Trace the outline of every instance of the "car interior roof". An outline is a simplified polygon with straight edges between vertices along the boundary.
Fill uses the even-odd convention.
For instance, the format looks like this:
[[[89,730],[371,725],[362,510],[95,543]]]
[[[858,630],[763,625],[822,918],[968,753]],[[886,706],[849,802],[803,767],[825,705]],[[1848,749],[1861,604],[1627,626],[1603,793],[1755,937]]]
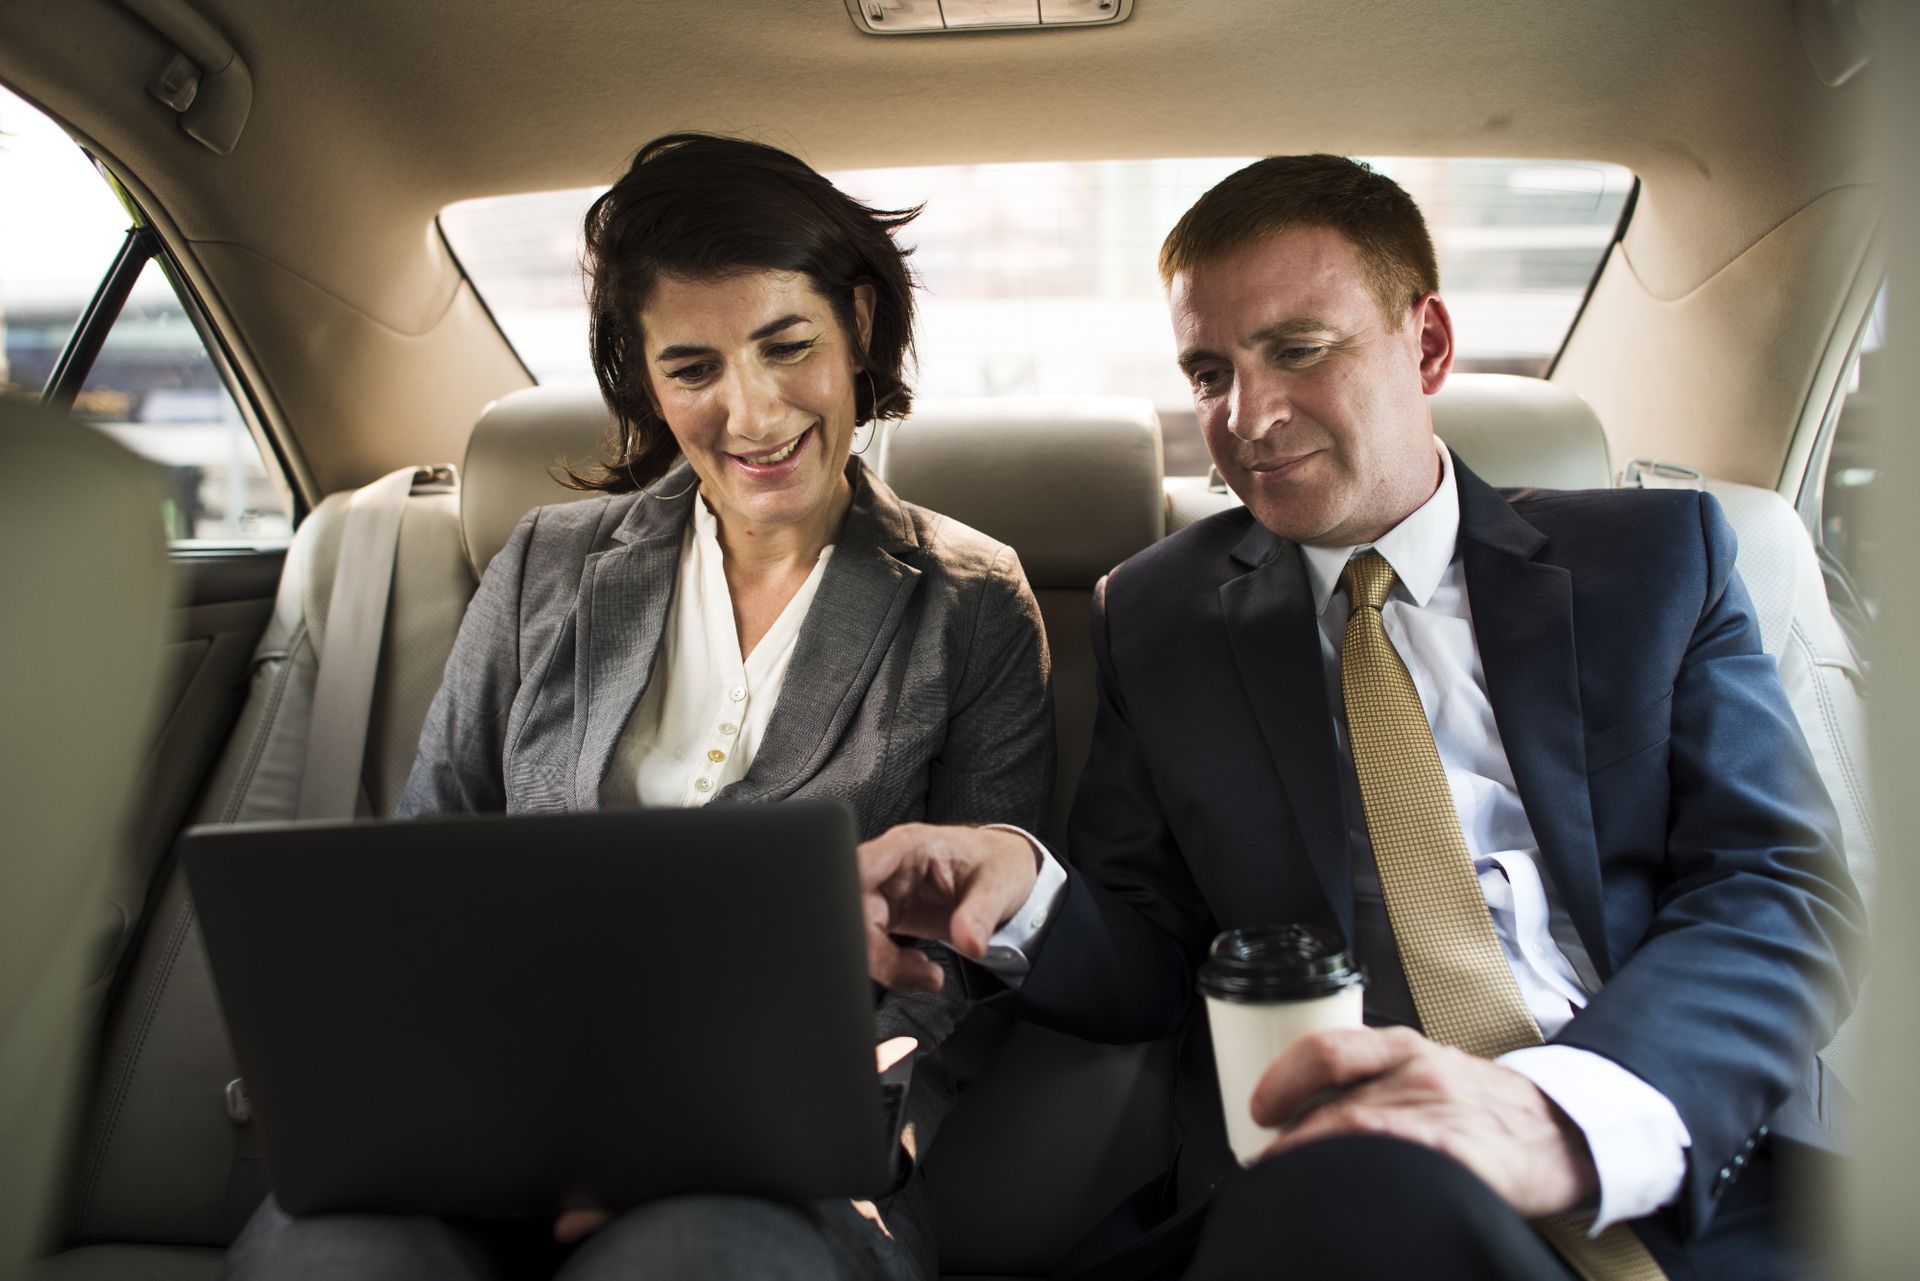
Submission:
[[[224,157],[193,142],[145,88],[170,46],[113,0],[21,0],[0,10],[0,75],[92,144],[144,199],[226,329],[246,335],[239,362],[270,395],[272,426],[295,441],[296,481],[309,499],[417,458],[453,458],[484,403],[528,381],[434,231],[434,214],[460,198],[610,182],[644,138],[683,127],[748,134],[793,149],[821,169],[964,162],[1250,154],[1307,149],[1363,154],[1534,156],[1607,160],[1631,167],[1643,183],[1624,249],[1634,297],[1601,300],[1594,331],[1610,330],[1597,363],[1578,354],[1563,378],[1596,402],[1623,458],[1686,434],[1706,400],[1689,461],[1755,484],[1778,482],[1800,419],[1765,402],[1798,406],[1818,389],[1811,358],[1752,389],[1763,415],[1680,389],[1671,416],[1609,389],[1635,334],[1687,302],[1782,227],[1799,227],[1679,327],[1699,332],[1759,305],[1784,266],[1850,270],[1830,246],[1859,258],[1876,219],[1872,200],[1851,196],[1873,178],[1859,123],[1868,76],[1831,90],[1812,73],[1788,8],[1730,0],[1564,7],[1509,0],[1433,5],[1311,6],[1267,0],[1143,0],[1114,28],[877,38],[857,32],[840,0],[714,6],[706,0],[564,0],[531,6],[501,0],[313,6],[194,0],[195,9],[230,40],[251,71],[255,100],[236,148]],[[1778,310],[1802,327],[1769,341],[1825,340],[1844,308],[1833,300],[1789,297]],[[1715,441],[1725,424],[1738,424],[1739,442]]]

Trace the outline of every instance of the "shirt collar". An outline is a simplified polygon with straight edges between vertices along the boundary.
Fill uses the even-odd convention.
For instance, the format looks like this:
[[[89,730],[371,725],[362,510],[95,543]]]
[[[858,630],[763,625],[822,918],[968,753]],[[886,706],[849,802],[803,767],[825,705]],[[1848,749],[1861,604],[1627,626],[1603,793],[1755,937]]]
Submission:
[[[1300,546],[1313,593],[1316,614],[1323,616],[1347,561],[1357,552],[1372,546],[1394,568],[1396,579],[1417,605],[1424,606],[1439,584],[1454,556],[1459,526],[1459,497],[1451,456],[1444,444],[1435,438],[1442,469],[1441,481],[1432,496],[1376,542],[1352,547]]]

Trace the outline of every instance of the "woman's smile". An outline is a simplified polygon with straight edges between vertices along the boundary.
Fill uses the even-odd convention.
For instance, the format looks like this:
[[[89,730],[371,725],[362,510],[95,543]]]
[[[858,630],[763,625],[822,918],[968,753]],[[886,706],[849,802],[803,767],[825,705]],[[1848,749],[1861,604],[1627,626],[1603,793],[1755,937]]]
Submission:
[[[735,452],[728,454],[731,461],[744,472],[757,479],[778,479],[793,473],[800,466],[800,455],[816,436],[816,428],[810,425],[805,431],[768,451],[757,453]]]

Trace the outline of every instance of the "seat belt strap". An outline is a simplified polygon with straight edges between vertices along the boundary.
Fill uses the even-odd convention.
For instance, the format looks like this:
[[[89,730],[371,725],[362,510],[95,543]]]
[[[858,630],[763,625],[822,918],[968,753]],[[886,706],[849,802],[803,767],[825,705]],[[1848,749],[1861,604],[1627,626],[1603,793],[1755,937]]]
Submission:
[[[355,816],[375,685],[393,580],[401,520],[417,480],[440,479],[434,472],[409,465],[359,489],[349,500],[329,603],[324,649],[319,656],[306,755],[294,817],[301,819],[343,819]]]

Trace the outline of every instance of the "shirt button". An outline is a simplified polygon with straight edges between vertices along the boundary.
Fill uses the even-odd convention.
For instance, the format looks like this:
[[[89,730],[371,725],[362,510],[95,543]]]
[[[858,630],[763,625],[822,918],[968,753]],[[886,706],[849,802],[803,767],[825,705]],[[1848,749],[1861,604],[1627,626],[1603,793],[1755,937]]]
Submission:
[[[697,791],[704,793],[711,790],[712,785],[709,779],[703,777],[696,780],[694,785]]]
[[[724,751],[717,749],[712,749],[706,754],[709,760],[716,763],[722,762],[726,759]]]
[[[719,727],[720,732],[724,735],[732,735],[737,732],[738,726],[731,722],[724,722]]]
[[[737,703],[743,701],[746,697],[746,691],[744,687],[738,686],[734,686],[728,692],[728,696],[730,700]]]

